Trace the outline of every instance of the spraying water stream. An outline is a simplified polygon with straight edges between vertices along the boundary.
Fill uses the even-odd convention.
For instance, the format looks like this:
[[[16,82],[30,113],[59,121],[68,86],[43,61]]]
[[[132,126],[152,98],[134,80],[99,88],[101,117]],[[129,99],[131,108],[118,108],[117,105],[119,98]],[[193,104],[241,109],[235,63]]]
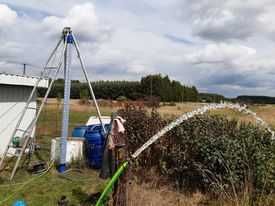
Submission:
[[[219,104],[208,104],[202,107],[197,109],[190,112],[185,113],[172,122],[168,125],[166,126],[153,136],[131,156],[131,157],[135,159],[136,158],[145,150],[156,141],[165,134],[169,131],[178,126],[184,121],[197,115],[203,114],[209,111],[213,110],[224,109],[226,108],[236,110],[242,113],[244,113],[250,115],[255,119],[257,124],[259,124],[264,127],[270,132],[272,136],[271,138],[274,139],[275,132],[271,129],[271,128],[262,118],[258,117],[256,113],[248,109],[246,105],[241,106],[240,104],[225,103],[221,103]]]
[[[258,117],[256,113],[248,109],[246,105],[241,106],[240,104],[224,103],[220,103],[222,104],[208,104],[200,108],[187,113],[185,113],[179,117],[177,119],[166,126],[153,136],[134,153],[131,155],[131,159],[128,161],[124,162],[115,173],[111,179],[106,186],[96,204],[96,206],[103,206],[109,194],[111,193],[113,186],[126,169],[128,166],[130,160],[136,158],[145,150],[149,147],[161,137],[165,134],[185,121],[197,115],[203,114],[209,111],[213,110],[224,109],[226,108],[236,110],[240,112],[245,114],[250,115],[255,119],[257,124],[259,124],[267,129],[271,134],[271,137],[274,141],[274,137],[275,133],[271,128],[262,118]]]

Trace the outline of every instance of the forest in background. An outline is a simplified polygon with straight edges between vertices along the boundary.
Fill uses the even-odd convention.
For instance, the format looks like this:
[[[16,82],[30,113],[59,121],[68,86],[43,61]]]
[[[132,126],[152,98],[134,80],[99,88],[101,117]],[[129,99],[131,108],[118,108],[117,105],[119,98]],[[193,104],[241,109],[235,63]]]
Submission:
[[[225,100],[250,104],[275,104],[275,97],[249,95],[251,96],[244,95],[238,96],[235,98],[227,98],[220,94],[210,93],[200,93],[196,87],[197,86],[189,86],[181,84],[179,81],[171,80],[168,76],[164,76],[160,74],[155,74],[142,77],[140,81],[113,81],[105,80],[91,82],[96,96],[98,99],[115,100],[123,101],[124,100],[142,100],[147,101],[151,100],[165,102],[205,102],[207,103],[214,102],[218,103]],[[71,99],[89,99],[89,92],[87,83],[82,82],[78,80],[72,80],[71,93]],[[57,79],[49,96],[51,98],[63,98],[64,84],[64,79]],[[46,90],[45,88],[39,88],[38,93],[38,97],[43,97]]]
[[[189,86],[183,85],[178,81],[172,80],[167,76],[162,76],[160,73],[155,75],[150,75],[142,77],[140,81],[98,81],[92,82],[92,86],[95,94],[98,99],[123,100],[147,100],[151,98],[157,99],[164,102],[179,102],[190,101],[195,102],[199,101],[199,92],[195,86]],[[87,84],[78,80],[73,80],[71,87],[71,99],[81,99],[89,97],[89,92]],[[49,96],[51,98],[63,98],[64,83],[64,79],[58,79],[55,83],[53,88]],[[41,97],[43,96],[46,90],[41,87],[38,92],[38,96]]]

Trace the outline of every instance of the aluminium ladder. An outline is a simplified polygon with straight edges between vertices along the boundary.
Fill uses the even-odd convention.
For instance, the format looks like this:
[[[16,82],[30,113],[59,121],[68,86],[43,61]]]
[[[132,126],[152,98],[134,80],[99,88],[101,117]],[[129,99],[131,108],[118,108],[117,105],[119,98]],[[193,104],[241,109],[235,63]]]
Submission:
[[[21,147],[20,152],[17,156],[16,162],[11,173],[10,180],[12,180],[16,172],[19,165],[21,159],[26,149],[33,139],[34,129],[37,122],[45,104],[48,98],[48,96],[53,86],[55,81],[58,77],[58,75],[62,67],[67,62],[64,62],[64,57],[66,54],[68,48],[67,41],[69,34],[73,40],[73,44],[76,50],[79,61],[90,91],[91,96],[94,102],[96,108],[97,114],[103,129],[106,133],[102,120],[100,111],[95,97],[91,83],[89,80],[88,75],[83,60],[81,56],[79,47],[76,39],[74,35],[69,27],[64,27],[61,37],[58,42],[56,46],[51,53],[41,74],[41,75],[36,82],[33,88],[29,97],[28,98],[24,108],[19,118],[15,128],[10,137],[9,142],[4,152],[0,162],[0,169],[3,169],[4,165],[4,162],[7,157],[9,150],[12,146],[12,140],[18,132],[21,132],[23,140],[22,149]],[[21,129],[23,119],[28,110],[37,109],[30,106],[30,104],[35,95],[40,82],[43,79],[47,79],[51,80],[48,88],[43,98],[40,106],[35,116],[27,127],[27,129]],[[61,53],[58,64],[55,66],[51,66],[50,64],[53,60],[56,55],[59,49],[61,49]],[[51,72],[53,72],[53,76],[50,77]]]

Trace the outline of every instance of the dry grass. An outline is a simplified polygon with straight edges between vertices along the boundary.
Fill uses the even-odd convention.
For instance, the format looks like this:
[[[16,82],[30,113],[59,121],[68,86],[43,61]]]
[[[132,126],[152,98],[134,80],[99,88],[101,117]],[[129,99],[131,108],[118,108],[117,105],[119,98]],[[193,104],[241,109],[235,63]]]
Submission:
[[[190,103],[186,102],[188,103],[177,103],[176,106],[163,106],[158,109],[158,111],[161,115],[162,117],[167,118],[173,119],[177,117],[186,112],[189,112],[202,106],[206,104],[204,103]],[[265,121],[273,128],[275,128],[275,105],[255,105],[247,107],[258,114],[257,115],[263,119]],[[255,119],[251,118],[251,116],[244,114],[234,110],[226,109],[222,109],[220,110],[211,111],[210,114],[213,115],[218,115],[223,116],[230,119],[234,119],[238,120],[242,122],[249,122],[254,124],[255,123]]]
[[[95,107],[93,105],[85,104],[80,104],[80,100],[76,99],[72,99],[71,101],[70,99],[70,110],[74,112],[80,112],[95,113],[96,111]],[[46,109],[51,110],[55,110],[62,107],[62,101],[58,102],[57,99],[53,98],[50,98],[47,100]],[[115,106],[117,105],[112,106],[113,104],[106,105],[102,104],[102,106],[99,101],[99,103],[100,109],[102,114],[109,114],[114,111],[118,110],[121,107]]]
[[[242,113],[239,112],[235,110],[227,109],[227,108],[225,109],[210,111],[211,116],[212,115],[217,115],[222,116],[231,120],[236,119],[234,120],[238,120],[238,121],[247,123],[249,122],[255,124],[255,119],[254,119],[249,115]]]
[[[152,185],[148,184],[144,184],[140,185],[136,184],[132,184],[129,188],[129,192],[128,197],[129,197],[128,204],[130,206],[166,206],[170,205],[177,206],[198,206],[202,204],[205,200],[205,196],[198,192],[188,196],[175,191],[174,192],[172,188],[166,187],[161,187],[157,189],[155,189]]]
[[[174,106],[161,106],[157,111],[163,116],[161,117],[168,118],[172,118],[176,116],[178,116],[186,112],[191,112],[193,110],[203,106],[205,104],[201,103],[195,103],[188,102],[184,103],[178,103]]]
[[[218,198],[212,198],[199,192],[197,192],[190,194],[186,194],[175,191],[174,188],[167,186],[156,187],[151,183],[143,184],[139,184],[133,183],[128,188],[128,200],[127,205],[132,206],[193,206],[249,206],[253,205],[262,206],[275,206],[275,200],[274,195],[266,195],[260,200],[254,202],[249,195],[245,193],[239,197],[234,198],[230,200],[228,199],[223,199],[222,196]]]
[[[259,117],[263,118],[266,122],[270,124],[274,129],[275,127],[275,105],[253,105],[255,106],[250,106],[250,109],[257,113]]]

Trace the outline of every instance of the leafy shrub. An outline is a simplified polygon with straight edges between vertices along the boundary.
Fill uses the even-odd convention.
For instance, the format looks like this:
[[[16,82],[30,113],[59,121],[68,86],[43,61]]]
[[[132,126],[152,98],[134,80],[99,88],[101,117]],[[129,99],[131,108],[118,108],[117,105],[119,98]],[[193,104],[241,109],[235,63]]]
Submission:
[[[271,140],[271,136],[268,132],[249,124],[238,124],[236,120],[231,121],[221,117],[213,116],[198,116],[187,121],[170,133],[171,142],[164,151],[161,160],[160,172],[167,175],[181,188],[185,187],[197,189],[206,190],[217,193],[229,191],[236,193],[247,189],[251,192],[271,192],[275,187],[275,143]]]
[[[126,107],[118,112],[120,116],[121,116],[127,120],[125,124],[126,130],[126,134],[128,138],[129,152],[131,154],[143,144],[149,138],[162,128],[166,123],[154,109],[149,116],[147,112],[143,107],[137,107],[133,105],[127,104]],[[138,167],[145,168],[149,168],[154,165],[158,165],[160,153],[159,144],[155,144],[143,153],[136,163]],[[150,158],[147,157],[150,156]]]
[[[251,193],[269,193],[274,191],[275,187],[275,144],[268,132],[251,124],[240,124],[235,120],[229,120],[219,116],[197,116],[186,121],[163,137],[140,156],[136,163],[136,167],[143,170],[152,167],[158,168],[158,172],[163,175],[168,176],[172,183],[176,185],[178,189],[188,188],[189,191],[194,190],[199,190],[216,194],[236,194],[245,190]],[[129,142],[129,152],[132,153],[154,134],[167,124],[166,120],[161,119],[160,115],[156,111],[152,111],[150,115],[142,108],[136,108],[131,105],[119,112],[127,120],[126,125],[126,130]]]

